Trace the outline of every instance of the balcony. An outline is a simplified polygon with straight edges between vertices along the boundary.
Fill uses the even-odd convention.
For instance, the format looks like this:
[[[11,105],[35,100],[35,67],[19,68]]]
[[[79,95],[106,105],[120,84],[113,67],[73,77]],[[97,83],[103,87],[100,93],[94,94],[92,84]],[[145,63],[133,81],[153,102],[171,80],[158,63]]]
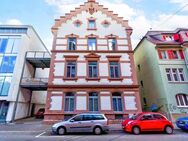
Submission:
[[[26,55],[26,61],[30,63],[30,64],[36,68],[50,68],[50,63],[51,57],[49,53],[50,52],[36,51],[29,51],[31,52],[27,52]]]
[[[47,90],[48,82],[48,78],[32,78],[25,77],[23,78],[22,78],[20,87],[21,86],[23,88],[24,88],[34,91],[32,90],[38,91],[42,91]]]

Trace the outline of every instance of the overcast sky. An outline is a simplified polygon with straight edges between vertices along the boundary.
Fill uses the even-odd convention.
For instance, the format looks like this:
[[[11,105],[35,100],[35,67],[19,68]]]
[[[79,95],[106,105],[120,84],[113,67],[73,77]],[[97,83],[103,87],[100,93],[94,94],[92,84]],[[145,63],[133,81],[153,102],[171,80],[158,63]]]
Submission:
[[[96,0],[101,4],[113,11],[120,16],[129,21],[130,25],[133,29],[132,39],[133,49],[139,41],[145,34],[149,30],[174,30],[180,27],[184,28],[188,28],[188,0]],[[0,24],[17,24],[32,25],[38,33],[50,51],[51,49],[52,39],[51,28],[54,23],[54,19],[58,18],[71,10],[73,10],[81,4],[82,4],[88,0],[1,0],[0,9]]]

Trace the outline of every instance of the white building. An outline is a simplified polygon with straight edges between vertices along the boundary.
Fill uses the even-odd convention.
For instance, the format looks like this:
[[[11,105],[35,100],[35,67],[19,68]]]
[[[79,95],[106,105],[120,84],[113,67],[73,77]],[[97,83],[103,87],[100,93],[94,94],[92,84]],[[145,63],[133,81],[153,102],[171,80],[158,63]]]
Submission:
[[[84,4],[67,14],[55,20],[55,25],[51,28],[54,36],[49,80],[45,118],[45,122],[53,122],[58,120],[65,119],[75,114],[86,112],[97,112],[104,113],[110,119],[121,119],[126,117],[130,114],[136,113],[141,111],[139,92],[134,65],[133,52],[130,37],[133,29],[128,25],[128,21],[122,18],[105,8],[94,0],[88,0]]]
[[[38,54],[30,51],[37,51],[48,52],[45,46],[36,32],[32,26],[7,26],[1,25],[0,28],[0,122],[10,122],[14,120],[24,118],[31,115],[31,108],[33,111],[40,107],[44,107],[46,96],[46,92],[31,92],[36,89],[32,90],[26,87],[22,86],[23,83],[26,77],[28,78],[37,77],[48,77],[48,70],[44,69],[37,68],[37,67],[32,65],[32,64],[28,58],[28,56],[34,54]],[[35,106],[36,104],[35,109],[32,109],[33,102]],[[32,58],[36,58],[36,56],[32,56]],[[49,59],[49,53],[47,53]]]

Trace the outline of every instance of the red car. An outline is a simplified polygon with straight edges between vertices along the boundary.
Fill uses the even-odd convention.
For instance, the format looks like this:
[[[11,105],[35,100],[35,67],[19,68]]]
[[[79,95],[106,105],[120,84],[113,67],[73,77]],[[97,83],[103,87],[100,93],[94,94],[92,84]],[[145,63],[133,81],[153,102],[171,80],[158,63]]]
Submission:
[[[171,122],[163,115],[159,113],[149,112],[144,112],[136,115],[129,119],[123,121],[122,123],[122,127],[125,132],[129,132],[133,133],[137,135],[141,133],[139,132],[150,131],[163,131],[167,133],[168,134],[172,134],[174,129],[174,128]]]
[[[35,115],[36,118],[44,118],[45,108],[40,108]]]

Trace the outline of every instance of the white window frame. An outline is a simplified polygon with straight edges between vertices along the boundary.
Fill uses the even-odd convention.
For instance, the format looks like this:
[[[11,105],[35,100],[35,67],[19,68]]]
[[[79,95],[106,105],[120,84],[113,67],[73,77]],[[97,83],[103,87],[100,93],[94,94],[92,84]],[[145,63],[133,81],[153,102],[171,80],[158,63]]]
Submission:
[[[170,75],[171,79],[171,81],[168,80],[168,76],[167,78],[168,82],[186,82],[186,77],[185,76],[184,69],[183,68],[165,68],[166,76],[167,75]],[[178,81],[175,81],[174,76],[175,75],[176,75],[178,79]],[[181,76],[182,75],[184,79],[184,81],[182,81]],[[170,71],[171,72],[167,72],[166,70],[169,69]],[[177,72],[173,72],[173,69],[177,70],[175,71]],[[182,69],[182,72],[180,72],[180,69]]]
[[[161,50],[161,53],[162,59],[167,59],[165,60],[169,59],[168,54],[166,50]],[[167,58],[164,58],[164,54],[166,57]]]
[[[178,100],[177,107],[188,107],[188,103],[186,105],[185,99],[186,97],[188,102],[188,96],[188,95],[182,94],[177,94],[176,97],[177,102]],[[184,105],[181,104],[180,97],[182,98],[183,104]],[[179,106],[178,104],[179,102]]]

